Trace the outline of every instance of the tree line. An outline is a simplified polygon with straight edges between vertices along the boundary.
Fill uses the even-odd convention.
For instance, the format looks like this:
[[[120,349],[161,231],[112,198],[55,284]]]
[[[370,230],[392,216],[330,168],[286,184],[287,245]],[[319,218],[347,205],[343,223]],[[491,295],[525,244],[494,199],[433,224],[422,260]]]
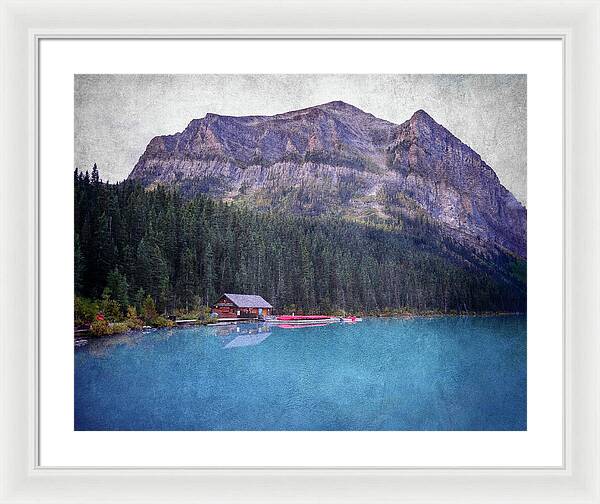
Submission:
[[[220,293],[231,292],[263,295],[278,311],[371,313],[396,310],[475,311],[526,311],[524,264],[505,254],[479,255],[457,244],[425,219],[405,219],[392,227],[365,225],[334,217],[309,217],[274,211],[259,212],[247,206],[216,201],[201,195],[186,198],[174,190],[160,186],[150,192],[134,181],[111,184],[101,181],[95,164],[91,172],[74,171],[75,209],[75,293],[80,298],[114,300],[125,314],[129,305],[140,308],[149,295],[161,313],[171,313],[177,310],[196,310],[215,302]]]

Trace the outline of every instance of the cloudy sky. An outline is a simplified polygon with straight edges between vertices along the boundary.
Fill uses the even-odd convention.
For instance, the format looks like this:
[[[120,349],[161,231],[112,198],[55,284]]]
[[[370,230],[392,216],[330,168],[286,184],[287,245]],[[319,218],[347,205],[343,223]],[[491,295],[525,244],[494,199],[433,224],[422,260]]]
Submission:
[[[84,170],[89,169],[96,161],[102,178],[115,182],[126,178],[152,137],[182,131],[192,119],[203,117],[208,112],[226,115],[272,115],[337,100],[342,100],[376,116],[398,124],[406,120],[418,109],[426,110],[434,119],[475,150],[495,170],[501,181],[522,203],[526,205],[526,75],[429,75],[349,74],[241,75],[128,75],[75,75],[75,166]]]

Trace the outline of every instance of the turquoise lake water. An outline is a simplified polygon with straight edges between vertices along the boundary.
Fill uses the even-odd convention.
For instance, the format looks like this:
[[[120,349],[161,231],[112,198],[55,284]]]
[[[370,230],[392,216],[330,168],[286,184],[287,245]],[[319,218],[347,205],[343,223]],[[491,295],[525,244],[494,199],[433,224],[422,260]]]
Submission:
[[[356,324],[332,324],[321,327],[283,328],[254,323],[226,326],[151,330],[113,337],[75,341],[75,430],[526,430],[526,318],[522,316],[496,317],[453,317],[401,319],[368,319]]]

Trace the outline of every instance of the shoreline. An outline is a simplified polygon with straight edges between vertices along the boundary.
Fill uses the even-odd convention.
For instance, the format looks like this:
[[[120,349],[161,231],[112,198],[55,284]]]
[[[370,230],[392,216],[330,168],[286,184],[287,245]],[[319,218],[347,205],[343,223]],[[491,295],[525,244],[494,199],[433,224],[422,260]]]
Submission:
[[[408,320],[420,318],[425,319],[449,317],[482,317],[480,318],[507,316],[526,316],[527,312],[448,312],[422,311],[420,312],[409,312],[366,314],[358,314],[362,318],[372,318]],[[140,329],[130,329],[123,332],[106,335],[94,335],[88,329],[87,331],[80,329],[74,331],[74,340],[89,339],[100,339],[120,336],[133,333],[141,333],[154,330],[163,329],[173,330],[198,326],[206,327],[213,326],[220,326],[219,321],[214,322],[196,321],[183,323],[168,327],[160,327],[146,326]],[[253,323],[264,323],[257,320],[241,320],[229,322],[230,325]]]

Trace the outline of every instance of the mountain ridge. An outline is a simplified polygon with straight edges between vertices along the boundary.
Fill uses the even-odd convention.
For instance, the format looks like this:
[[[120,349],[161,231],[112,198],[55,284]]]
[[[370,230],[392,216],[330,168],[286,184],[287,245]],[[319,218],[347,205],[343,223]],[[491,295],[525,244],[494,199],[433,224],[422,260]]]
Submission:
[[[443,228],[449,236],[479,251],[502,250],[520,258],[526,258],[526,209],[501,183],[494,171],[482,160],[480,155],[420,108],[403,124],[390,123],[343,101],[335,101],[274,115],[229,116],[210,113],[199,119],[193,119],[182,132],[153,138],[128,177],[151,189],[159,185],[177,187],[186,195],[202,193],[223,201],[244,201],[259,209],[281,209],[304,215],[338,214],[360,222],[401,223],[403,218],[428,218]]]

